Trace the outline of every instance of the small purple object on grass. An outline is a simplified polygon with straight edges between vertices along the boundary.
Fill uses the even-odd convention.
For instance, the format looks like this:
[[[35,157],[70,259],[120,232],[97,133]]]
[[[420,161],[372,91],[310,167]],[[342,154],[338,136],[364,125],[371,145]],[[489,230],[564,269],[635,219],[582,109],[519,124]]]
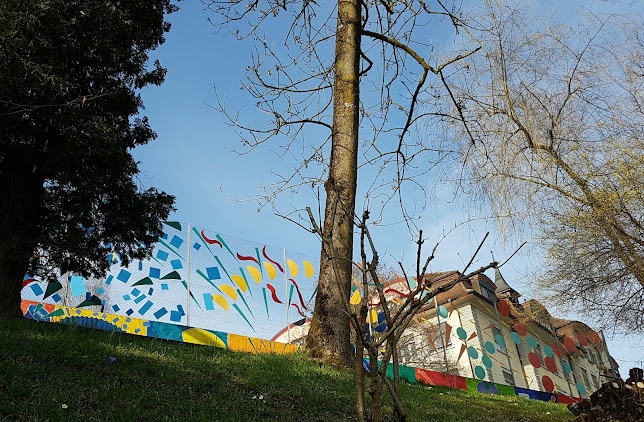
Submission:
[[[115,357],[110,356],[108,359],[108,363],[110,364],[114,364],[117,360],[117,358]]]

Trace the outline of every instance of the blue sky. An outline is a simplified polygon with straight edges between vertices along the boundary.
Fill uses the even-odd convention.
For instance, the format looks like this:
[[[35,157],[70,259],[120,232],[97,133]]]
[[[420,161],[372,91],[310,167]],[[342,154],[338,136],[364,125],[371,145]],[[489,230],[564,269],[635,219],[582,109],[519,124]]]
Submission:
[[[239,90],[250,55],[251,43],[237,41],[225,31],[215,34],[199,1],[181,1],[180,11],[168,17],[173,26],[164,45],[152,54],[152,58],[159,59],[168,70],[166,81],[161,87],[146,88],[142,94],[145,106],[143,113],[149,117],[151,125],[158,134],[158,139],[133,151],[135,158],[140,161],[142,187],[156,187],[176,196],[177,211],[169,218],[200,225],[232,236],[286,248],[313,257],[319,257],[319,243],[315,237],[298,226],[273,214],[269,206],[259,211],[256,201],[236,201],[230,198],[245,199],[254,198],[260,193],[257,186],[275,181],[270,172],[288,171],[293,164],[293,157],[279,158],[277,144],[268,144],[248,155],[239,155],[232,151],[241,147],[239,136],[224,121],[223,115],[208,106],[217,103],[212,85],[216,82],[219,95],[226,94],[227,106],[232,110],[239,109],[247,116],[253,116],[254,103],[245,90]],[[491,230],[491,238],[483,248],[475,267],[489,263],[491,249],[498,260],[504,260],[521,242],[521,238],[505,245],[492,226],[468,224],[454,231],[440,246],[431,271],[462,269],[487,230]],[[468,203],[450,204],[450,189],[438,186],[435,197],[423,211],[420,226],[428,237],[426,245],[430,248],[442,235],[468,216]],[[383,255],[391,262],[402,259],[405,265],[410,265],[415,255],[415,246],[405,225],[376,227],[372,233]],[[512,259],[502,270],[507,281],[523,294],[525,299],[531,298],[530,269],[540,264],[526,249]],[[638,349],[644,344],[643,335],[609,340],[609,347],[621,366],[623,375],[637,361],[644,359]],[[314,196],[302,190],[299,194],[286,193],[277,198],[277,205],[283,210],[305,203],[317,209]],[[614,7],[604,2],[586,2],[587,7]],[[363,207],[359,199],[358,212]],[[493,271],[487,274],[493,279]]]

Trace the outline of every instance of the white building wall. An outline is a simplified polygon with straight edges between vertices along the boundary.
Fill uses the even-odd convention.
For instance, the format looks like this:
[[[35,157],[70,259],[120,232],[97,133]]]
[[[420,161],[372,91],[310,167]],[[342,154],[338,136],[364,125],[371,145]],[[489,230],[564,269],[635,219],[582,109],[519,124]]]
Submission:
[[[512,373],[515,386],[534,390],[545,391],[541,379],[546,375],[554,382],[555,392],[575,397],[581,397],[576,387],[578,380],[583,383],[589,395],[600,386],[600,365],[589,361],[587,355],[578,350],[573,357],[563,356],[571,363],[572,373],[565,377],[561,360],[554,353],[552,357],[556,367],[556,373],[550,372],[545,366],[545,346],[553,347],[556,339],[550,332],[532,323],[527,323],[528,335],[534,337],[541,350],[543,362],[540,368],[533,367],[528,358],[529,353],[536,351],[527,343],[527,336],[523,337],[519,345],[515,344],[510,336],[515,327],[508,322],[501,321],[500,326],[494,308],[478,297],[470,303],[462,305],[451,313],[447,319],[440,318],[441,323],[448,323],[451,327],[451,344],[446,349],[447,360],[456,362],[463,342],[457,335],[457,328],[461,327],[465,330],[468,340],[473,333],[478,334],[467,342],[467,347],[472,347],[476,350],[477,358],[471,357],[466,350],[458,362],[457,369],[458,375],[477,379],[474,369],[478,366],[485,368],[485,381],[508,385],[503,372]],[[433,360],[444,359],[443,350],[438,343],[438,353],[434,352],[421,331],[416,331],[416,344],[425,343]],[[505,351],[497,345],[490,325],[500,328],[505,344]],[[604,352],[597,347],[590,345],[598,359],[606,359]],[[439,318],[435,317],[422,319],[423,324],[432,324],[437,326]],[[486,355],[492,360],[492,368],[486,368],[482,358]],[[485,346],[488,341],[495,346],[494,353],[489,353]],[[588,383],[583,379],[582,368],[587,371]],[[599,381],[596,385],[593,380],[593,375]],[[418,367],[424,367],[421,363]]]

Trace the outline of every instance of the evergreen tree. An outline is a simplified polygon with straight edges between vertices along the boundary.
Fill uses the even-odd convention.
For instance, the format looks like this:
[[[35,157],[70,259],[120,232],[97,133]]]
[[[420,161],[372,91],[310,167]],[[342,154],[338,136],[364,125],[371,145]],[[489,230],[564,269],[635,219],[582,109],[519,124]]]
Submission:
[[[146,118],[138,116],[143,104],[137,90],[149,84],[160,85],[167,71],[157,61],[148,66],[148,53],[164,42],[164,35],[171,27],[164,17],[177,9],[171,0],[123,0],[105,1],[81,0],[0,0],[0,315],[19,315],[21,282],[25,273],[51,279],[55,277],[55,269],[86,275],[100,275],[108,268],[107,247],[118,252],[123,260],[145,257],[150,246],[162,232],[162,223],[172,208],[175,197],[153,189],[144,190],[137,181],[138,168],[130,149],[156,138]]]

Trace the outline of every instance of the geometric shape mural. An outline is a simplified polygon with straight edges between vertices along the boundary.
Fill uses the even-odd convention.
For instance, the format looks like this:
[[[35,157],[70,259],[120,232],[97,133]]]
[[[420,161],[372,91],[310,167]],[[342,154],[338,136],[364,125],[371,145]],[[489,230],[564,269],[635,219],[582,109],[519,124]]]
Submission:
[[[47,283],[29,277],[23,282],[22,299],[31,301],[75,307],[87,307],[94,311],[110,311],[125,317],[137,316],[158,322],[189,325],[194,328],[222,330],[234,334],[269,340],[289,325],[312,315],[317,282],[317,269],[314,258],[280,248],[239,239],[203,228],[177,222],[164,222],[164,232],[146,259],[131,262],[126,267],[122,264],[118,251],[106,250],[104,255],[111,265],[109,271],[99,279],[88,279],[72,274],[61,274],[55,281]]]
[[[75,325],[116,332],[123,332],[136,335],[184,342],[250,353],[292,353],[298,351],[300,347],[296,345],[280,343],[222,332],[134,318],[82,309],[23,300],[21,306],[23,314],[26,318],[41,321]]]

